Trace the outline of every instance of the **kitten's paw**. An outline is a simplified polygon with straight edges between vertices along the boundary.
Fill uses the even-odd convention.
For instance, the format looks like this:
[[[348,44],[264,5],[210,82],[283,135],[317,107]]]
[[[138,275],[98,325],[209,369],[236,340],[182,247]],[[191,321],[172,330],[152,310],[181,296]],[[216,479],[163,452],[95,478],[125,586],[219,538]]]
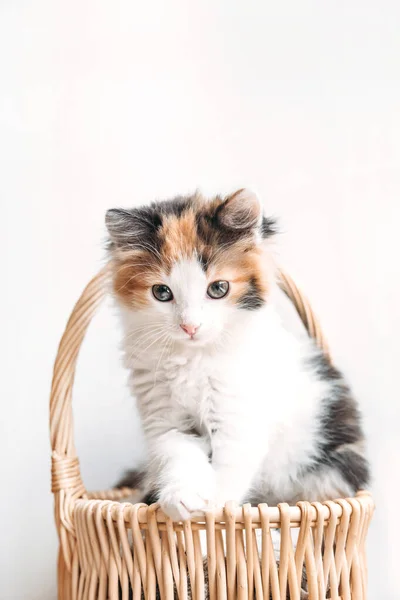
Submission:
[[[173,521],[182,521],[187,520],[209,509],[211,505],[208,499],[196,491],[189,488],[179,488],[170,486],[172,487],[165,488],[160,495],[159,502],[162,509]]]

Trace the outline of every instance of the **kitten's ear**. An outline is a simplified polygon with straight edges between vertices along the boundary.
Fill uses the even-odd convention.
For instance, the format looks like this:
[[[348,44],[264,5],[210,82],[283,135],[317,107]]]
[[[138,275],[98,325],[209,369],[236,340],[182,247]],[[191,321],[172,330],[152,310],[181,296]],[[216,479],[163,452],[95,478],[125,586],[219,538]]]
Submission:
[[[111,209],[106,212],[105,222],[110,238],[111,242],[117,246],[124,246],[133,244],[146,234],[146,224],[140,216],[139,210]]]
[[[222,225],[229,229],[240,230],[251,229],[259,226],[262,221],[262,206],[256,194],[249,190],[245,189],[240,189],[226,199],[219,212],[218,219]]]
[[[105,222],[111,241],[119,246],[127,236],[128,232],[132,232],[132,225],[134,224],[134,220],[130,211],[121,209],[111,209],[106,212]]]

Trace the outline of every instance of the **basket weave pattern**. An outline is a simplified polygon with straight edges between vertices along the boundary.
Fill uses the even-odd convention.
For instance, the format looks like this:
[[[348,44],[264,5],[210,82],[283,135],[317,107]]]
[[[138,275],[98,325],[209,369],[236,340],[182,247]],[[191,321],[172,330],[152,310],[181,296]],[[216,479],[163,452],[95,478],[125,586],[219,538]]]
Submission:
[[[292,600],[300,600],[304,566],[307,580],[307,598],[314,600],[326,598],[349,600],[366,600],[367,573],[365,551],[365,541],[374,506],[371,496],[366,492],[361,492],[354,498],[318,503],[299,502],[294,508],[282,503],[277,507],[226,504],[225,508],[182,523],[174,523],[155,505],[120,503],[133,492],[127,489],[88,493],[82,481],[73,436],[72,413],[72,391],[76,364],[80,347],[89,324],[106,292],[108,272],[106,267],[89,283],[73,310],[60,344],[54,368],[50,405],[50,423],[52,454],[52,491],[55,497],[55,517],[60,543],[58,563],[58,599],[63,600],[127,600],[188,598],[188,589],[192,598],[205,599],[205,588],[211,600],[227,599],[285,600],[288,592]],[[293,303],[309,334],[329,358],[328,348],[318,322],[308,302],[288,275],[281,271],[280,286]],[[271,533],[275,529],[280,530],[280,560],[276,560]],[[299,532],[297,544],[293,544],[291,530],[297,528]],[[206,549],[207,561],[202,560]]]

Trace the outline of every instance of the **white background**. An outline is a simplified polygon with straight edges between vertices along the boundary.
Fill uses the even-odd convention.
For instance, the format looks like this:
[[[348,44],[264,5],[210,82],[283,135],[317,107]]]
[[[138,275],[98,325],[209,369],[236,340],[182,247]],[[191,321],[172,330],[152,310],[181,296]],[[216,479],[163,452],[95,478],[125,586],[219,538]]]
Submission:
[[[374,473],[374,492],[377,508],[369,539],[370,599],[398,600],[399,528],[399,339],[400,115],[400,47],[398,2],[358,0],[268,2],[264,0],[182,2],[152,2],[72,0],[68,2],[5,0],[0,1],[0,168],[2,289],[1,300],[1,421],[0,600],[49,600],[55,598],[56,541],[49,484],[48,396],[55,350],[73,302],[103,259],[103,216],[107,207],[128,206],[200,187],[208,193],[246,185],[259,191],[267,210],[281,217],[280,260],[307,292],[321,318],[335,358],[352,383],[364,410]],[[124,387],[126,375],[119,366],[117,325],[111,310],[104,308],[95,321],[83,349],[77,376],[75,406],[77,443],[86,485],[95,488],[111,486],[123,468],[134,463],[140,453],[140,439],[132,401]]]

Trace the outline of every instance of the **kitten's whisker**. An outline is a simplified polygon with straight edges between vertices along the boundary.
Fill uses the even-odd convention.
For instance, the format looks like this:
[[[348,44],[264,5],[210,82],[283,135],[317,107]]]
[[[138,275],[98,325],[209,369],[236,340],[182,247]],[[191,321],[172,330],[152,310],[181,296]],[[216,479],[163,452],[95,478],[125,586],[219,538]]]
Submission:
[[[142,241],[139,243],[135,243],[134,246],[135,249],[143,249],[151,254],[152,254],[157,257],[160,261],[161,262],[163,262],[163,258],[159,251],[153,246]]]
[[[117,293],[118,293],[125,287],[134,279],[138,277],[147,273],[147,271],[141,271],[143,272],[134,275],[129,278],[121,287],[114,291]]]
[[[169,334],[169,333],[168,329],[167,331],[163,330],[159,336],[156,332],[156,336],[155,338],[146,348],[142,349],[139,347],[143,345],[143,341],[142,340],[140,344],[135,344],[133,351],[132,351],[128,360],[130,361],[134,355],[136,351],[140,349],[141,353],[145,354],[149,348],[153,346],[156,342],[161,340],[165,337],[164,336]],[[150,332],[152,333],[148,336],[143,338],[147,341],[154,335],[154,332]]]
[[[127,262],[123,264],[114,269],[114,274],[118,274],[123,271],[130,268],[143,267],[150,266],[143,262],[137,263],[135,263]]]
[[[167,336],[165,344],[163,349],[160,355],[155,371],[154,377],[153,388],[155,387],[157,377],[157,373],[163,357],[165,350],[171,341],[173,339],[172,338],[167,332]]]
[[[161,326],[150,328],[146,326],[143,327],[131,332],[129,335],[125,336],[126,341],[131,339],[136,336],[138,336],[138,340],[139,339],[143,336],[137,335],[144,331],[145,332],[152,333],[157,332],[163,329],[165,329],[164,326]]]
[[[147,346],[145,350],[143,350],[143,354],[144,353],[158,341],[162,339],[163,339],[163,337],[167,334],[165,333],[163,334],[162,334],[148,346]]]
[[[129,358],[130,361],[133,356],[137,350],[140,350],[149,339],[151,340],[152,338],[164,333],[163,330],[152,331],[148,333],[138,337],[135,344],[130,348],[131,352]]]

